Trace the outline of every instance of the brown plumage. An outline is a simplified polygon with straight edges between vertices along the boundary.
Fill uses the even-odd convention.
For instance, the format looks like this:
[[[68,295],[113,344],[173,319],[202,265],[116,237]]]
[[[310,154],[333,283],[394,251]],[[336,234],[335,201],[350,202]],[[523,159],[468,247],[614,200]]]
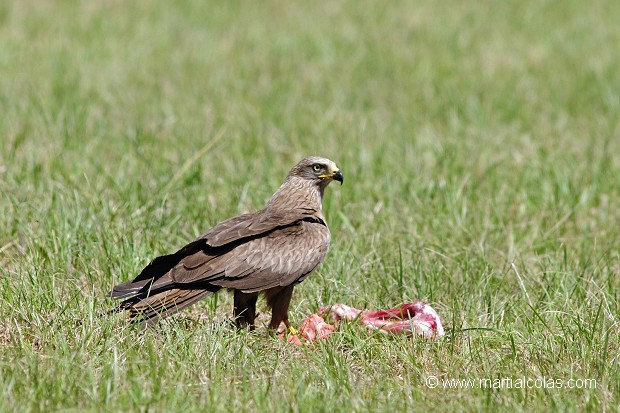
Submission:
[[[160,318],[170,315],[224,288],[234,290],[234,316],[238,327],[254,326],[258,293],[263,292],[272,311],[271,328],[277,329],[283,321],[289,329],[288,310],[294,286],[304,280],[324,260],[330,241],[330,233],[322,212],[322,200],[324,189],[333,180],[343,181],[343,176],[335,163],[327,159],[313,156],[304,159],[292,168],[281,187],[274,193],[262,210],[245,214],[225,220],[173,254],[157,257],[132,281],[116,285],[108,296],[125,300],[116,309],[129,311],[132,317],[148,325]]]

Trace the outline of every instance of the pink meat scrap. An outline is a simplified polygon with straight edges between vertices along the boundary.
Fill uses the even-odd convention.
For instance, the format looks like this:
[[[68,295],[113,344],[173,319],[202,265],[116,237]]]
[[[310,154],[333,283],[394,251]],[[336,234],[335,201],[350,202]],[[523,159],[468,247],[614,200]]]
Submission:
[[[360,322],[368,328],[384,334],[400,334],[415,335],[432,338],[444,337],[445,332],[438,314],[429,304],[419,301],[411,303],[406,303],[399,306],[385,310],[375,311],[361,310],[342,304],[321,307],[318,314],[313,314],[303,320],[299,332],[301,337],[311,342],[320,339],[325,339],[335,330],[335,326],[326,322],[324,318],[329,318],[334,322],[338,322],[343,319]],[[290,343],[301,345],[301,341],[298,336],[292,335],[287,339]]]

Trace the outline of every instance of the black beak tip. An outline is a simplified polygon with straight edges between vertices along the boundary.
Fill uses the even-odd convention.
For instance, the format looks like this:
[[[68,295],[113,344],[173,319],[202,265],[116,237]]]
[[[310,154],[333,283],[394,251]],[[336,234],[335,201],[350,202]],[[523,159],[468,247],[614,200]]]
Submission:
[[[340,182],[342,186],[344,179],[343,175],[341,171],[338,171],[334,174],[333,179]]]

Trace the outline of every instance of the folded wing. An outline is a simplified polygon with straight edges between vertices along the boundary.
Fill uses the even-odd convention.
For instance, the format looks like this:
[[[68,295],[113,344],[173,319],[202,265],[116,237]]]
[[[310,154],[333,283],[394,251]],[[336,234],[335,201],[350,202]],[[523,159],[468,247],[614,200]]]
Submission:
[[[322,219],[305,213],[286,212],[286,213],[264,211],[246,214],[224,221],[175,253],[156,258],[132,281],[115,286],[109,296],[125,299],[118,308],[129,309],[135,317],[139,316],[146,321],[175,312],[205,297],[221,288],[231,288],[250,293],[300,282],[322,262],[327,252],[330,240],[329,230]]]

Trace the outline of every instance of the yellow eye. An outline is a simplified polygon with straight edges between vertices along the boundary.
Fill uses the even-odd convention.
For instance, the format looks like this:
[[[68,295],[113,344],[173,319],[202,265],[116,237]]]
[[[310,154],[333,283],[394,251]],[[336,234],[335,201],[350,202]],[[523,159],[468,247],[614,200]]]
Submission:
[[[312,164],[313,171],[317,173],[322,171],[323,167],[322,165],[318,164],[314,164],[313,166]]]

